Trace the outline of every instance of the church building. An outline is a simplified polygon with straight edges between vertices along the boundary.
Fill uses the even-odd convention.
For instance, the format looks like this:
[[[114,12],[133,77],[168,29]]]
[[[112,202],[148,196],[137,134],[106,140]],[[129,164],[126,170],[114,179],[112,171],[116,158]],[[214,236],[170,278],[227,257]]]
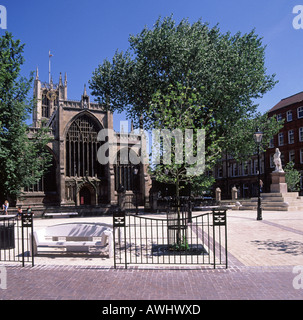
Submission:
[[[37,184],[25,187],[22,196],[18,201],[17,205],[32,206],[44,212],[49,208],[65,207],[67,209],[77,207],[77,211],[104,212],[112,206],[117,205],[119,187],[123,186],[126,193],[131,195],[136,193],[136,198],[140,205],[149,206],[149,200],[150,178],[147,171],[147,165],[141,162],[135,164],[131,161],[125,161],[125,155],[132,157],[132,152],[139,158],[146,148],[146,139],[144,134],[136,134],[131,127],[131,132],[113,132],[113,114],[105,109],[102,105],[91,102],[85,87],[80,101],[68,100],[67,93],[67,75],[62,79],[61,73],[57,84],[53,83],[52,79],[47,83],[40,81],[37,68],[34,84],[34,95],[36,103],[33,112],[33,123],[29,134],[33,135],[43,123],[49,127],[52,140],[48,145],[49,151],[52,155],[52,163],[46,174]],[[101,164],[97,157],[98,151],[105,142],[115,151],[115,160],[105,164]],[[104,129],[111,129],[114,140],[107,137],[107,141],[100,141],[97,134]],[[116,141],[115,146],[109,140]]]

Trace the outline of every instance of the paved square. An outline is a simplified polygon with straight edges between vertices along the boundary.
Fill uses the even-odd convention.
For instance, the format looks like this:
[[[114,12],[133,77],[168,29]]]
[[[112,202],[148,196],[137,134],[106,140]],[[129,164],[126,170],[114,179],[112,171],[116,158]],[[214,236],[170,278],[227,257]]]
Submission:
[[[35,267],[8,264],[0,262],[0,266],[5,266],[7,273],[7,289],[0,289],[0,299],[77,300],[174,300],[199,300],[230,299],[244,300],[248,299],[303,300],[303,213],[299,212],[271,212],[263,211],[263,221],[256,221],[256,212],[248,211],[228,211],[228,240],[229,266],[227,270],[223,268],[214,270],[208,267],[192,266],[185,267],[171,266],[131,266],[126,270],[120,267],[116,271],[113,267],[113,260],[106,257],[100,257],[40,256],[35,257]],[[35,219],[35,228],[41,228],[47,225],[69,222],[83,221],[84,217],[69,219]],[[94,221],[111,223],[111,217],[100,217],[96,218],[85,218],[86,222]],[[294,266],[302,266],[297,268],[294,273]]]

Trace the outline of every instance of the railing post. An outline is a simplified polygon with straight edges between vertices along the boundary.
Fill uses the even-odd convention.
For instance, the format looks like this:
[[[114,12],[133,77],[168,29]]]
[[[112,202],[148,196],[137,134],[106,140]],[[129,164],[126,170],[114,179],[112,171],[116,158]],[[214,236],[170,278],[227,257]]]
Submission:
[[[23,215],[22,213],[21,229],[22,249],[22,267],[26,266],[25,265],[24,256],[24,220]]]
[[[213,242],[214,262],[214,269],[215,267],[215,244],[216,240],[215,233],[215,226],[219,226],[219,228],[222,226],[224,226],[225,230],[225,254],[226,262],[225,264],[227,269],[228,264],[227,249],[227,229],[226,225],[227,219],[227,209],[221,208],[218,209],[214,209],[212,210],[213,214]],[[221,233],[219,241],[221,242]],[[221,254],[221,247],[220,249],[220,256]],[[221,262],[221,256],[220,258],[220,264]]]
[[[126,224],[125,219],[126,219],[125,215],[125,211],[118,210],[117,212],[113,212],[113,225],[114,245],[114,267],[116,270],[116,227],[118,230],[119,247],[120,249],[121,243],[121,227],[124,227],[124,241],[125,261],[125,268],[127,268],[127,263],[126,244]]]
[[[226,216],[225,223],[225,250],[226,266],[226,270],[228,267],[228,254],[227,239],[227,218]]]
[[[213,210],[213,260],[214,270],[216,267],[216,261],[215,246],[216,239],[215,234],[215,210]]]
[[[24,244],[25,240],[24,235],[24,228],[31,228],[31,239],[29,239],[31,243],[31,249],[30,247],[31,252],[32,262],[32,266],[34,266],[34,252],[33,233],[33,219],[31,209],[29,212],[23,213],[22,214],[21,219],[21,223],[22,241],[22,265],[24,268],[25,262],[25,255]],[[27,234],[28,236],[28,231]]]

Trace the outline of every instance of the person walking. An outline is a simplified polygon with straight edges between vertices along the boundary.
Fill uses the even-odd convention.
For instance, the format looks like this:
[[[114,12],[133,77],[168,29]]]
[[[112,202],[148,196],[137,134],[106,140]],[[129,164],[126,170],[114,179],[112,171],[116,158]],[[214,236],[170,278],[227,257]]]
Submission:
[[[5,200],[5,201],[2,207],[3,207],[3,208],[4,213],[2,214],[8,215],[7,209],[8,211],[9,204],[7,200]]]
[[[30,207],[29,205],[26,211],[26,214],[29,215],[32,213],[31,205]]]
[[[18,207],[18,211],[17,215],[18,219],[21,219],[22,217],[22,207],[20,206]]]

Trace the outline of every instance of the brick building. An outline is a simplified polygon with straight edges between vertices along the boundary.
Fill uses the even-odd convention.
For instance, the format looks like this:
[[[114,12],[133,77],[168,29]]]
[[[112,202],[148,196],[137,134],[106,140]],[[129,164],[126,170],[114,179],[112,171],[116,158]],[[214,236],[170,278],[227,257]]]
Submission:
[[[301,92],[283,99],[268,112],[269,117],[276,117],[280,120],[284,120],[284,125],[277,135],[274,136],[266,152],[265,159],[265,166],[270,172],[274,169],[273,156],[275,152],[275,148],[279,148],[283,167],[290,161],[294,162],[296,169],[303,173],[303,92]],[[302,179],[301,178],[300,190],[301,194],[303,189]],[[271,180],[267,180],[269,184]]]
[[[273,138],[267,148],[266,152],[261,155],[261,168],[262,192],[270,192],[271,177],[270,173],[274,170],[275,166],[273,161],[273,157],[276,147],[280,149],[283,168],[290,161],[294,162],[296,169],[303,173],[303,91],[292,96],[283,99],[267,112],[269,117],[277,117],[278,120],[284,120],[283,128]],[[238,198],[248,198],[257,196],[258,190],[258,168],[257,155],[253,155],[250,159],[240,164],[227,155],[223,155],[221,161],[215,168],[213,172],[216,179],[216,183],[215,187],[220,187],[222,194],[222,198],[231,199],[231,188],[236,186],[238,190]],[[303,194],[303,179],[301,179],[300,190],[300,194]]]
[[[215,187],[219,187],[222,192],[222,199],[231,199],[231,188],[236,187],[238,191],[238,198],[248,198],[256,196],[258,192],[258,160],[257,155],[252,156],[249,160],[242,162],[237,162],[232,158],[227,155],[224,155],[219,163],[213,171],[216,181]],[[264,154],[262,154],[260,159],[261,165],[261,180],[264,181],[266,180],[266,172],[264,172]]]

